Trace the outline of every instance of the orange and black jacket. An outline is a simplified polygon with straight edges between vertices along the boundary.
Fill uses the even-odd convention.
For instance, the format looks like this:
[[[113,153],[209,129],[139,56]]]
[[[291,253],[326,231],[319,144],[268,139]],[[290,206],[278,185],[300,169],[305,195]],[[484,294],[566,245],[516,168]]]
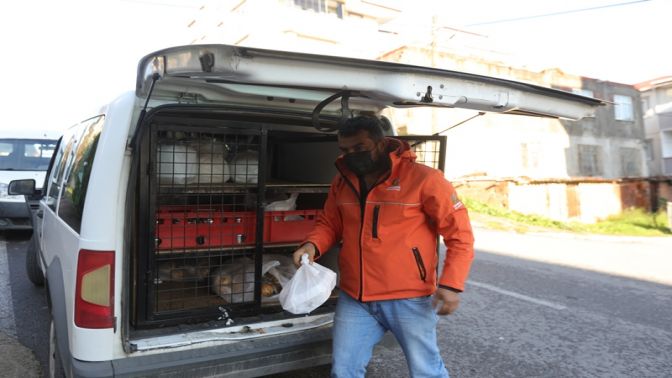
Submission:
[[[323,254],[338,243],[342,243],[339,256],[340,288],[354,298],[365,301],[411,298],[433,294],[437,285],[462,291],[473,259],[473,235],[466,207],[458,199],[453,187],[444,177],[442,172],[415,162],[416,157],[406,142],[388,138],[388,152],[392,163],[389,176],[372,187],[365,196],[361,196],[358,178],[346,168],[341,158],[337,159],[336,165],[340,173],[333,179],[323,212],[318,219],[315,227],[305,240],[317,246],[318,253]],[[442,236],[447,247],[446,259],[438,280],[436,276],[438,261],[437,235]]]

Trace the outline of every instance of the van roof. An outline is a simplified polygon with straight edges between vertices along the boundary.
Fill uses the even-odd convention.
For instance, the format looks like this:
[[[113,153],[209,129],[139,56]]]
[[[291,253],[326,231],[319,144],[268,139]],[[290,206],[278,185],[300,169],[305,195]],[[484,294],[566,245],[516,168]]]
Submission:
[[[48,130],[35,130],[27,129],[25,130],[13,130],[10,132],[5,132],[0,139],[38,139],[57,140],[62,135],[62,131]]]

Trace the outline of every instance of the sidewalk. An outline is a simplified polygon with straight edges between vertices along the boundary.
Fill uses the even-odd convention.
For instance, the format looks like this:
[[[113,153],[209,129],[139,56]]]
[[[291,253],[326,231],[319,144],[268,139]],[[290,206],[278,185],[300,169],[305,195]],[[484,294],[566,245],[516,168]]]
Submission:
[[[21,344],[13,337],[0,330],[0,357],[0,375],[4,377],[42,377],[41,368],[32,351]]]
[[[579,234],[556,232],[540,232],[518,233],[510,231],[497,231],[474,224],[474,232],[476,241],[475,247],[479,251],[576,268],[668,285],[672,285],[672,237],[638,237]]]

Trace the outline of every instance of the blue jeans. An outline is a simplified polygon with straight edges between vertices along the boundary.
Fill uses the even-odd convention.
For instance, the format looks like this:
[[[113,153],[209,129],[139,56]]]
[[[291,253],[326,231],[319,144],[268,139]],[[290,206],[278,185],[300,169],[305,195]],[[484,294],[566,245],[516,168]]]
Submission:
[[[364,377],[374,347],[388,330],[393,333],[404,352],[411,377],[448,377],[448,372],[441,358],[437,344],[436,329],[438,318],[432,307],[431,297],[378,301],[362,303],[341,292],[339,296],[335,317],[333,333],[333,351],[331,376],[335,378]]]

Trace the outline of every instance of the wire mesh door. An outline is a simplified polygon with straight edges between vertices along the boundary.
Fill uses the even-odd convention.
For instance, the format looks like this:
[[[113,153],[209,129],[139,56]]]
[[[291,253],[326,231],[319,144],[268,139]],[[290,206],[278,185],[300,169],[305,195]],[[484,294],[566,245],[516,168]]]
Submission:
[[[446,136],[421,136],[416,135],[412,136],[395,136],[394,138],[400,139],[408,142],[412,150],[416,155],[416,162],[424,164],[430,167],[444,171],[445,165],[446,144],[447,146]]]
[[[259,233],[263,226],[258,223],[259,202],[263,200],[263,186],[265,150],[265,135],[259,130],[195,128],[165,126],[155,126],[152,137],[150,156],[153,174],[150,179],[149,212],[154,223],[153,238],[148,266],[151,277],[148,281],[148,310],[151,320],[183,316],[193,318],[200,314],[211,314],[224,309],[252,310],[259,302],[258,288],[261,248]]]

